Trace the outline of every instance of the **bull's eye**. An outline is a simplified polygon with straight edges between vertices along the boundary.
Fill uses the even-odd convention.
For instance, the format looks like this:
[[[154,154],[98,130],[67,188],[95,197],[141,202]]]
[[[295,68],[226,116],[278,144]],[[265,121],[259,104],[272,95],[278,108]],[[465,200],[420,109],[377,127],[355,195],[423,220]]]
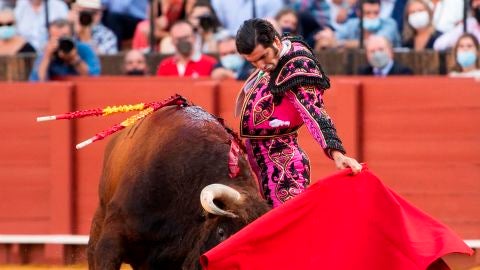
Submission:
[[[224,230],[222,229],[224,228],[218,228],[217,230],[217,234],[221,241],[225,240],[226,239],[226,235]]]

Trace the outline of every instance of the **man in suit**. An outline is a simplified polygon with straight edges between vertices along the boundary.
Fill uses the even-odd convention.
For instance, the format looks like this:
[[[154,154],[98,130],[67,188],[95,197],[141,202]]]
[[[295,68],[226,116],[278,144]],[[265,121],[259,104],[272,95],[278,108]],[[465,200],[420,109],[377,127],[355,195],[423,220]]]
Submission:
[[[372,75],[381,77],[393,75],[410,75],[414,72],[408,67],[404,66],[399,63],[395,62],[393,58],[393,51],[391,43],[383,36],[370,36],[366,42],[366,53],[367,59],[369,64],[365,66],[360,67],[358,71],[358,75]]]

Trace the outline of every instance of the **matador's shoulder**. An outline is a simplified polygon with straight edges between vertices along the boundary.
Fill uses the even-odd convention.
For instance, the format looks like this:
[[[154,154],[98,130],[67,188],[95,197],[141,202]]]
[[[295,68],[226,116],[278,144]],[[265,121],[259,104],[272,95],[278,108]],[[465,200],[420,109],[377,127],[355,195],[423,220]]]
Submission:
[[[292,46],[303,47],[301,50],[291,50],[279,60],[277,67],[272,71],[269,83],[270,91],[275,94],[281,94],[291,89],[295,89],[300,86],[313,85],[318,87],[323,90],[329,89],[330,85],[329,79],[323,71],[319,62],[310,47],[300,39],[293,37],[287,38],[292,42]]]

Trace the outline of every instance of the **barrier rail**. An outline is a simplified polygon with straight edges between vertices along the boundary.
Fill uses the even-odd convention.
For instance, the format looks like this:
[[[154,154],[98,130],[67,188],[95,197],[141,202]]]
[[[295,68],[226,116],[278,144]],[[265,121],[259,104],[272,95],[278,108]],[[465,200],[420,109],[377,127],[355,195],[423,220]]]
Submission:
[[[89,237],[88,235],[30,235],[26,234],[22,235],[8,235],[0,234],[0,244],[54,244],[77,245],[85,245],[88,243]]]

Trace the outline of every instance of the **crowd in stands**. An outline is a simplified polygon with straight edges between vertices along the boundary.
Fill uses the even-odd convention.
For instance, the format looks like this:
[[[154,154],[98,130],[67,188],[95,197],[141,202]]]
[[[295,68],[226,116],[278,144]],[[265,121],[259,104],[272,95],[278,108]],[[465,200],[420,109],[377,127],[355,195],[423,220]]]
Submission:
[[[126,75],[150,75],[147,68],[146,53],[157,53],[171,55],[162,60],[153,74],[160,76],[198,77],[210,76],[216,79],[232,79],[245,80],[254,68],[236,52],[235,43],[236,32],[244,20],[255,17],[268,19],[280,34],[299,35],[316,51],[365,49],[368,65],[360,68],[357,73],[362,75],[383,76],[413,74],[412,70],[394,60],[394,51],[420,51],[430,50],[451,52],[452,58],[449,70],[451,76],[462,77],[480,77],[480,0],[261,0],[245,0],[237,1],[215,0],[0,0],[0,56],[12,56],[24,53],[36,53],[37,57],[29,79],[33,81],[49,80],[59,76],[78,75],[98,76],[101,72],[99,55],[125,54],[123,70]],[[464,4],[468,5],[467,17],[464,22]]]

